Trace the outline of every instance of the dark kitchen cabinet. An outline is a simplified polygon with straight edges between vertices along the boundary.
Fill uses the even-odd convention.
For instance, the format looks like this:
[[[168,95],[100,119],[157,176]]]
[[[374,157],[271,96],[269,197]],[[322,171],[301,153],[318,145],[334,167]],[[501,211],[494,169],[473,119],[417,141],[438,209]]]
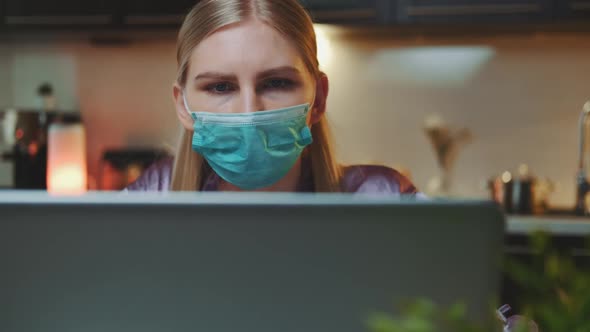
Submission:
[[[316,23],[328,23],[363,26],[386,25],[402,25],[415,26],[437,24],[446,24],[471,26],[475,23],[484,23],[494,26],[506,24],[569,22],[590,22],[590,0],[298,0],[310,13]],[[86,2],[78,0],[0,0],[0,30],[17,31],[30,26],[42,29],[57,27],[72,29],[92,27],[99,29],[108,29],[125,27],[151,28],[158,27],[175,29],[179,27],[185,15],[199,0],[98,0]]]
[[[315,22],[320,23],[345,23],[349,24],[372,23],[383,23],[389,20],[391,0],[300,0],[301,4],[310,12]]]
[[[4,10],[3,21],[6,26],[46,26],[50,25],[61,26],[77,26],[100,25],[107,25],[112,22],[113,13],[116,9],[117,4],[112,0],[98,0],[90,1],[68,0],[55,0],[51,1],[41,0],[4,0]]]
[[[590,0],[556,0],[556,7],[557,19],[560,21],[568,20],[577,21],[581,20],[586,21],[590,21]]]
[[[301,4],[310,12],[315,22],[322,23],[370,23],[383,22],[387,19],[379,14],[389,13],[389,5],[392,0],[300,0]],[[165,2],[154,0],[124,0],[123,23],[129,25],[177,25],[181,23],[183,18],[190,9],[198,2],[194,0],[176,0]]]
[[[481,23],[517,23],[538,22],[551,20],[553,14],[554,0],[392,0],[396,2],[395,9],[395,20],[399,23]]]
[[[170,25],[175,26],[181,24],[184,17],[188,12],[197,2],[196,0],[175,0],[171,1],[153,0],[124,0],[123,23],[127,25],[163,26]]]

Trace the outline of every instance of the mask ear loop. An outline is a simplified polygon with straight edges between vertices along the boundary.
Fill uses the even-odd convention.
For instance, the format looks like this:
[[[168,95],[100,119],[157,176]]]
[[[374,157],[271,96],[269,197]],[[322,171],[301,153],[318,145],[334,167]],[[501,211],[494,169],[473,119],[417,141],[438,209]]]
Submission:
[[[302,161],[304,161],[304,163],[310,167],[311,163],[311,146],[313,142],[312,143],[308,145],[303,149],[302,154]],[[309,105],[309,110],[310,116],[314,117],[313,116],[313,111],[316,98],[315,94],[312,100],[312,101]],[[309,126],[309,134],[312,139],[313,139],[313,133],[312,135],[314,125],[312,122]]]
[[[314,95],[314,97],[311,104],[310,105],[309,110],[310,108],[310,114],[312,118],[314,115],[314,107],[317,95]],[[313,129],[314,123],[311,123],[309,126],[310,130]]]
[[[191,118],[194,122],[196,119],[196,115],[191,110],[189,106],[186,98],[186,93],[184,89],[182,92],[183,103],[188,116],[189,116],[190,120]]]
[[[188,105],[186,97],[186,93],[184,89],[182,92],[183,97],[183,101],[185,108],[185,109],[190,116],[193,112],[190,109]]]

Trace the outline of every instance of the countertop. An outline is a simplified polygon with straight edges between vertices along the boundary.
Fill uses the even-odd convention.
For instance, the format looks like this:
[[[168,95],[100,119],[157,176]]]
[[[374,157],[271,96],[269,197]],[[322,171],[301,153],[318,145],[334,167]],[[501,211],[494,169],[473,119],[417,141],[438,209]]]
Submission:
[[[582,217],[561,215],[535,216],[527,216],[507,215],[507,233],[515,235],[522,234],[529,234],[538,230],[545,231],[554,235],[567,236],[590,236],[590,217]]]

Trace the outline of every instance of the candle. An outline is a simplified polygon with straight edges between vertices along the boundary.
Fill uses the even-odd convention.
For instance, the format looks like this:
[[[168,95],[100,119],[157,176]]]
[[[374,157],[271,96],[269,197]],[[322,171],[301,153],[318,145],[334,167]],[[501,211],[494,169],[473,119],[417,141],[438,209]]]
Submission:
[[[50,125],[48,131],[48,150],[47,173],[47,185],[49,193],[58,194],[79,194],[84,193],[87,189],[86,141],[84,127],[81,123],[69,124],[56,123]]]

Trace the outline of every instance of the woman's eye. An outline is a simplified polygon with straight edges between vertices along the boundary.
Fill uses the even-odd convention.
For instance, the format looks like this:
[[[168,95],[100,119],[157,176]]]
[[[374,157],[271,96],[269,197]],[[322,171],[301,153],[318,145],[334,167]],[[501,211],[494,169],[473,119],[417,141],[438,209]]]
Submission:
[[[228,82],[225,82],[221,83],[217,83],[207,86],[207,91],[211,92],[212,93],[220,94],[232,91],[234,90],[234,88],[232,84]]]
[[[280,89],[278,90],[284,89],[288,89],[293,88],[294,84],[291,80],[283,79],[270,79],[264,83],[264,88],[269,89]]]

